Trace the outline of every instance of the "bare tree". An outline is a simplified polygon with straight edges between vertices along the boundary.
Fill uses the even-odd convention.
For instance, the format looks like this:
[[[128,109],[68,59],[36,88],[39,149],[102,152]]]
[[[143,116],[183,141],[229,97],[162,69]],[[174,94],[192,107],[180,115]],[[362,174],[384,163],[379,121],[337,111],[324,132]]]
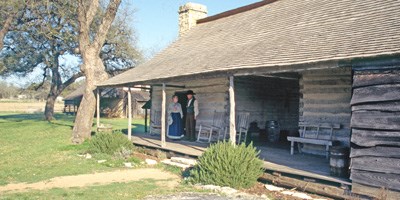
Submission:
[[[84,73],[86,85],[81,103],[77,113],[72,135],[72,143],[82,143],[86,138],[90,138],[95,109],[95,105],[96,101],[94,93],[97,84],[108,79],[108,75],[106,72],[105,67],[100,57],[100,52],[106,39],[109,30],[118,10],[121,0],[110,0],[106,9],[101,19],[101,22],[95,33],[91,34],[90,29],[91,24],[92,24],[100,5],[99,0],[79,0],[78,11],[79,33],[79,49],[82,57],[83,63],[80,70]]]

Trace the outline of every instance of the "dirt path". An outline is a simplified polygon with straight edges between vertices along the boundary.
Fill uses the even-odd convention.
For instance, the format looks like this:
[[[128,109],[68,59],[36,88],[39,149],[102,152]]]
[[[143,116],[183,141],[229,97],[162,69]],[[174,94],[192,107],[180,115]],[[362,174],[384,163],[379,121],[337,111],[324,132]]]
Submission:
[[[30,190],[45,190],[53,188],[86,187],[84,186],[99,185],[104,185],[116,182],[126,182],[137,181],[145,179],[152,179],[158,181],[168,181],[167,185],[173,187],[179,184],[179,177],[176,175],[160,170],[162,169],[148,168],[140,169],[121,170],[109,172],[96,173],[92,174],[86,174],[71,176],[65,176],[57,177],[44,181],[33,183],[21,183],[9,184],[4,186],[0,186],[0,193],[7,192],[22,192]]]

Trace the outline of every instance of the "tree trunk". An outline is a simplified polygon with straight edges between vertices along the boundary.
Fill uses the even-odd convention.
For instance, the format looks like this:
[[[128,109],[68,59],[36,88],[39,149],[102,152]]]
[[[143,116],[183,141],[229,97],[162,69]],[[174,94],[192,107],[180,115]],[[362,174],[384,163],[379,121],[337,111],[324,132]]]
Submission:
[[[86,139],[91,137],[92,128],[96,105],[96,99],[95,94],[96,84],[108,79],[108,75],[105,71],[104,66],[101,60],[97,54],[88,54],[82,56],[86,58],[85,60],[90,62],[83,63],[83,67],[87,70],[85,71],[86,81],[86,86],[83,97],[79,106],[73,130],[73,135],[72,142],[76,144],[80,144]]]
[[[54,112],[55,102],[58,95],[56,95],[49,93],[47,98],[46,101],[45,110],[44,112],[45,120],[49,121],[54,120]]]
[[[72,134],[72,142],[76,144],[80,144],[86,139],[91,137],[91,132],[96,105],[95,90],[97,84],[108,79],[108,75],[105,70],[103,63],[99,55],[106,38],[109,29],[114,19],[119,6],[122,0],[110,0],[107,8],[93,40],[91,40],[90,32],[90,28],[99,5],[99,0],[93,0],[89,1],[85,0],[80,0],[78,8],[79,34],[79,49],[82,57],[83,63],[81,66],[81,70],[84,74],[86,78],[86,86],[82,100],[78,110]]]
[[[82,76],[82,73],[79,73],[75,74],[63,83],[61,78],[61,74],[59,72],[59,64],[58,59],[60,55],[59,53],[55,52],[54,51],[53,66],[51,67],[52,75],[52,79],[51,83],[50,90],[47,97],[46,102],[44,115],[46,120],[49,121],[54,120],[54,110],[55,102],[57,98],[63,91],[63,90],[71,84],[78,78]]]

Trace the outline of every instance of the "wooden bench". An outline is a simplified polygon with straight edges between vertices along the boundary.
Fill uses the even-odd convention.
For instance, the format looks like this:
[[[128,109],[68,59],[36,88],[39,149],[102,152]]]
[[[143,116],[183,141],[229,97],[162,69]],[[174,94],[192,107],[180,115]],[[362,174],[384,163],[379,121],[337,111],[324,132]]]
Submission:
[[[299,153],[302,153],[300,144],[309,144],[320,145],[325,146],[326,154],[326,158],[329,158],[329,149],[331,145],[332,147],[333,142],[332,137],[334,129],[340,129],[340,124],[334,124],[318,123],[314,124],[308,123],[300,123],[299,126],[300,133],[300,137],[293,137],[289,136],[288,135],[287,140],[291,142],[291,147],[290,152],[292,156],[294,153],[294,145],[297,141]],[[329,139],[321,139],[320,137],[320,133],[321,129],[329,129]]]

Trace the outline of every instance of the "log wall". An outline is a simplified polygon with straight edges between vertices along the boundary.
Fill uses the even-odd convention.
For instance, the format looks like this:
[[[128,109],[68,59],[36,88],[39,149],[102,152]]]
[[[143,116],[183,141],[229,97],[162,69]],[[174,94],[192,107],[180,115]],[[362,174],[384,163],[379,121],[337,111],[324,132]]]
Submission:
[[[350,67],[343,67],[341,68],[329,69],[305,71],[301,73],[300,84],[300,109],[299,107],[300,122],[311,123],[321,123],[340,124],[342,128],[334,131],[332,139],[338,141],[343,145],[348,146],[350,145],[350,128],[351,110],[350,103],[352,92],[352,72]],[[324,155],[325,151],[323,146],[305,144],[303,148],[304,152],[313,154]],[[329,139],[329,130],[324,130],[320,136],[321,139]]]
[[[238,113],[243,112],[247,112],[251,113],[249,122],[257,121],[259,128],[265,128],[265,124],[267,120],[277,120],[280,124],[282,130],[292,131],[297,131],[299,115],[298,111],[299,107],[299,84],[298,80],[276,78],[256,76],[245,76],[241,77],[235,77],[235,89],[236,111]]]
[[[226,113],[226,122],[229,116],[228,113],[228,86],[229,82],[228,78],[215,78],[211,79],[202,79],[192,80],[185,82],[177,82],[172,84],[177,85],[185,86],[185,88],[178,88],[168,87],[166,88],[167,102],[167,107],[171,100],[171,96],[176,92],[184,92],[188,90],[192,90],[196,93],[195,97],[198,101],[199,105],[199,115],[196,124],[197,128],[201,124],[212,124],[213,117],[214,111]],[[155,111],[161,111],[161,87],[153,87],[152,96],[151,94],[152,104],[152,113]],[[158,130],[152,130],[156,132],[160,130]]]
[[[400,197],[400,91],[400,70],[391,70],[385,71],[369,70],[367,71],[355,71],[353,79],[353,96],[351,101],[352,109],[352,114],[351,123],[352,133],[351,142],[354,144],[351,150],[351,178],[353,182],[353,192],[374,196],[378,198],[383,195],[389,195],[389,197]],[[372,189],[379,192],[371,193]]]

